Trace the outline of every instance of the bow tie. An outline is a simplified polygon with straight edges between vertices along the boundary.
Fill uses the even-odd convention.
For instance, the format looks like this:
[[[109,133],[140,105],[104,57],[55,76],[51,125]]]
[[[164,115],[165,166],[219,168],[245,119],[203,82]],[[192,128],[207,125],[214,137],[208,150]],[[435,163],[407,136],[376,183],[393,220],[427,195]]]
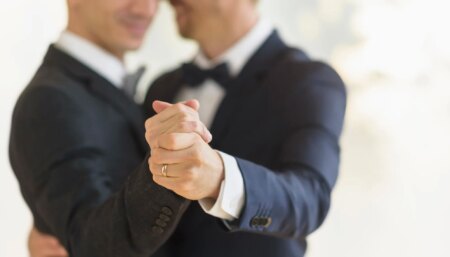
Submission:
[[[146,68],[142,66],[134,73],[129,74],[124,77],[123,82],[122,90],[126,95],[132,99],[134,99],[139,80],[140,80],[142,76],[145,72]]]
[[[201,69],[196,65],[192,63],[186,63],[181,66],[183,77],[183,82],[188,85],[192,87],[197,87],[201,85],[206,79],[211,79],[215,81],[224,88],[226,89],[228,83],[232,78],[229,71],[228,67],[229,66],[225,63],[220,64],[211,69]]]

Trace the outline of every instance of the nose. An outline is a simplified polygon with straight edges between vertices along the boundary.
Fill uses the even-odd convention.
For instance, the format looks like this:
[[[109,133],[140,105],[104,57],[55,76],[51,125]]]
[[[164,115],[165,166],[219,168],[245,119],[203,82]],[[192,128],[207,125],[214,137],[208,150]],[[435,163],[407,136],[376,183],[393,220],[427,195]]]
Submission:
[[[133,0],[132,3],[131,8],[131,12],[134,14],[143,18],[152,18],[155,14],[158,6],[159,0]]]

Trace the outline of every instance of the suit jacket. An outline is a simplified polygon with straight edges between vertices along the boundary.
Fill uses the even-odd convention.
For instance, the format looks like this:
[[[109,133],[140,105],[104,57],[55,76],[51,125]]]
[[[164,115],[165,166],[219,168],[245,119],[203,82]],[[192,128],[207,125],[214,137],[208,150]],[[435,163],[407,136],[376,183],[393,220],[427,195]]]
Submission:
[[[41,66],[18,100],[13,115],[10,142],[10,158],[13,169],[19,181],[21,191],[34,217],[35,225],[40,231],[56,236],[69,252],[71,256],[120,256],[150,256],[170,235],[189,202],[154,183],[149,172],[147,161],[144,157],[148,149],[144,139],[144,117],[140,108],[117,88],[95,72],[65,53],[51,46]]]
[[[211,130],[213,136],[212,147],[236,157],[245,184],[245,203],[239,219],[225,223],[203,212],[198,204],[192,204],[185,214],[176,230],[164,247],[171,252],[171,256],[196,257],[250,257],[298,257],[303,255],[306,249],[306,237],[322,224],[330,207],[330,195],[338,174],[339,158],[339,138],[342,130],[346,101],[346,91],[342,81],[334,70],[324,63],[311,60],[300,50],[287,47],[275,31],[247,63],[238,77],[229,83],[225,98],[221,103],[215,116]],[[149,116],[153,115],[151,105],[152,101],[156,99],[172,102],[183,85],[182,69],[177,69],[162,76],[151,85],[144,104],[144,108]]]

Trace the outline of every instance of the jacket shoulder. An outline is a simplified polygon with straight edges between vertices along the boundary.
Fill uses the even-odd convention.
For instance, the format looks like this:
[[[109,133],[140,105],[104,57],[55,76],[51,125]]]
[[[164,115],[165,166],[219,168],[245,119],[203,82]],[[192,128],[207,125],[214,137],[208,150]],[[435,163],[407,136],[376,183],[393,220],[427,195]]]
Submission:
[[[73,114],[87,113],[86,110],[81,101],[83,95],[86,95],[84,87],[81,87],[79,82],[67,75],[66,75],[55,67],[51,67],[41,66],[32,79],[19,96],[16,102],[13,113],[13,125],[19,120],[32,117],[50,118],[49,116],[59,117],[61,115],[70,113]]]
[[[159,76],[151,83],[150,88],[154,86],[156,87],[166,83],[172,81],[180,76],[181,68],[175,68],[175,69],[168,71]]]
[[[301,82],[305,85],[310,83],[307,82],[313,81],[320,82],[315,84],[321,85],[325,84],[340,90],[345,90],[344,82],[343,81],[335,69],[329,64],[320,60],[311,59],[306,53],[299,49],[295,48],[290,48],[284,56],[277,67],[279,67],[273,72],[279,73],[276,77],[284,77],[291,78],[288,80],[294,83],[287,83],[297,85]]]

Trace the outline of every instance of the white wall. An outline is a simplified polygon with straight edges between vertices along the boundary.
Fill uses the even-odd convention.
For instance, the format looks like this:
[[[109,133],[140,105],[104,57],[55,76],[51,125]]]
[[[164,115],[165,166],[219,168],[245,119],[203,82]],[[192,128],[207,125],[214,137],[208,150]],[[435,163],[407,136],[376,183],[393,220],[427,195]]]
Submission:
[[[443,0],[332,0],[279,0],[275,1],[263,0],[261,4],[262,13],[276,24],[287,41],[307,50],[311,55],[331,62],[346,80],[350,93],[345,132],[342,139],[343,159],[339,181],[333,195],[333,204],[329,217],[319,231],[310,237],[309,257],[340,256],[344,257],[377,256],[430,256],[439,257],[450,256],[449,238],[450,224],[450,162],[448,157],[450,150],[450,86],[450,37],[444,25],[450,23]],[[0,257],[26,256],[25,238],[32,219],[22,199],[8,161],[7,149],[11,112],[17,96],[30,79],[41,60],[49,43],[56,39],[65,24],[65,6],[63,0],[1,0],[0,5],[0,72],[1,76],[0,129]],[[145,62],[152,70],[146,77],[147,82],[160,72],[192,56],[195,50],[194,45],[180,40],[176,35],[169,8],[163,3],[145,47],[128,59],[131,68]],[[145,82],[139,90],[144,91]]]

